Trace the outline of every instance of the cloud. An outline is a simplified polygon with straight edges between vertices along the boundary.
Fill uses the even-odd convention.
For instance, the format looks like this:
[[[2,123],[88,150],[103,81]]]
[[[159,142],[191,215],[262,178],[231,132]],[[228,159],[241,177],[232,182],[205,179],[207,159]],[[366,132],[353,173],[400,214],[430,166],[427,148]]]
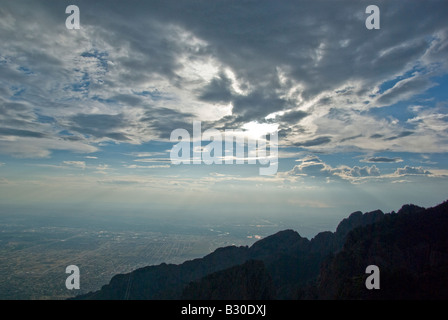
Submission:
[[[41,138],[45,137],[45,135],[39,132],[30,131],[28,130],[15,129],[9,128],[0,128],[0,136],[9,136],[24,137],[37,138]]]
[[[119,95],[112,96],[111,99],[116,101],[121,102],[127,105],[133,106],[137,106],[142,104],[144,100],[136,95],[134,94],[117,94]]]
[[[170,150],[169,150],[165,152],[140,152],[130,153],[129,155],[140,158],[145,157],[163,156],[167,156],[165,155],[169,154]]]
[[[112,115],[104,114],[78,114],[70,117],[71,124],[69,127],[70,130],[86,135],[91,135],[96,138],[108,138],[113,140],[122,141],[126,141],[130,139],[122,132],[117,131],[125,128],[129,125],[123,114]]]
[[[344,179],[350,180],[358,178],[369,177],[377,177],[381,175],[381,174],[378,168],[374,165],[370,167],[366,166],[364,167],[354,166],[353,168],[347,167],[342,167],[331,170],[333,174],[339,176]]]
[[[320,137],[310,140],[309,140],[302,142],[298,142],[294,144],[297,146],[301,146],[308,147],[317,146],[330,143],[331,141],[331,137],[325,136],[327,137]]]
[[[387,116],[372,115],[367,111],[405,101],[433,88],[440,82],[437,77],[447,73],[446,53],[448,40],[444,13],[447,9],[447,1],[405,1],[398,3],[379,1],[382,22],[386,27],[375,33],[364,27],[366,4],[349,1],[284,1],[277,3],[270,1],[231,3],[224,1],[156,1],[126,3],[119,1],[77,1],[82,17],[82,29],[69,33],[63,22],[66,4],[35,0],[26,4],[7,0],[2,3],[0,60],[0,136],[62,140],[68,144],[65,150],[74,150],[74,140],[95,149],[98,142],[109,140],[119,143],[139,144],[153,140],[167,140],[172,129],[190,127],[193,120],[202,120],[204,125],[237,129],[251,122],[278,122],[282,144],[303,149],[323,149],[354,148],[368,150],[435,151],[441,144],[446,151],[446,140],[433,129],[434,121],[421,109],[409,123],[405,117],[393,125]],[[37,156],[49,156],[52,149],[49,145],[36,144],[34,151]],[[15,144],[19,150],[31,149],[27,139],[16,139]],[[25,153],[1,146],[0,151],[16,155]],[[59,137],[62,130],[68,130],[72,134]]]
[[[421,77],[418,75],[416,75],[411,78],[408,78],[400,81],[393,87],[389,89],[378,97],[375,102],[377,106],[385,106],[390,105],[399,101],[404,101],[408,100],[413,96],[430,88],[437,85],[425,77]]]
[[[404,137],[406,137],[413,134],[415,132],[411,131],[404,131],[398,134],[398,135],[386,138],[383,140],[389,141],[398,139]]]
[[[114,185],[125,186],[129,185],[130,186],[134,185],[138,185],[142,183],[141,181],[135,180],[102,180],[98,181],[99,184],[108,185]]]
[[[86,163],[83,161],[63,161],[63,164],[70,167],[79,168],[84,170],[86,167]]]
[[[301,120],[309,115],[308,114],[308,113],[304,111],[298,110],[295,110],[284,113],[283,115],[276,117],[276,120],[279,121],[285,122],[289,124],[297,124]]]
[[[162,162],[171,162],[171,159],[169,158],[139,158],[141,159],[137,159],[133,160],[136,162],[146,163],[150,163],[157,162],[155,163]]]
[[[148,126],[158,138],[165,139],[169,139],[170,135],[172,131],[179,128],[188,129],[192,127],[194,117],[193,113],[183,112],[167,108],[148,108],[148,110],[144,112],[144,116],[139,120]]]
[[[300,164],[294,166],[291,170],[286,172],[286,176],[295,177],[321,179],[326,182],[333,181],[347,181],[354,184],[370,181],[388,181],[392,183],[410,182],[402,178],[405,176],[416,176],[443,177],[447,177],[447,171],[442,169],[435,169],[430,171],[420,166],[416,167],[407,165],[401,168],[397,168],[393,173],[382,173],[375,165],[369,166],[355,166],[351,167],[343,165],[337,167],[333,167],[322,161],[319,157],[310,155],[297,160]],[[393,163],[402,162],[401,158],[389,158],[375,157],[372,162],[378,162]]]
[[[77,141],[68,141],[56,138],[38,138],[40,139],[25,137],[17,137],[17,138],[5,140],[0,139],[0,153],[4,154],[8,154],[18,158],[49,158],[53,150],[66,150],[75,153],[92,153],[98,151],[98,148],[83,142]]]
[[[421,167],[414,167],[406,165],[404,168],[398,168],[395,172],[394,174],[399,176],[412,175],[430,175],[431,173],[431,172]]]
[[[374,165],[370,167],[369,166],[361,167],[357,166],[351,167],[345,166],[333,167],[325,163],[319,158],[316,156],[308,156],[298,160],[301,164],[295,166],[288,174],[292,176],[297,176],[332,179],[342,179],[356,184],[365,178],[378,177],[381,175],[380,170]]]
[[[346,137],[340,140],[341,143],[344,142],[352,140],[363,137],[363,135],[361,134],[356,135],[347,137]]]
[[[404,161],[401,158],[397,157],[393,158],[383,157],[369,157],[359,161],[361,161],[361,162],[380,163],[395,163]]]
[[[199,94],[199,99],[205,101],[215,103],[229,103],[233,98],[233,94],[231,86],[233,82],[222,72],[218,77],[216,77],[208,84],[200,90]]]
[[[321,161],[318,157],[312,156],[308,156],[301,159],[300,158],[301,164],[295,166],[290,172],[291,175],[296,175],[317,176],[332,176],[331,172],[332,168]]]
[[[425,107],[414,107],[412,111],[416,114],[416,116],[407,120],[407,123],[413,125],[416,132],[422,135],[427,135],[431,132],[436,135],[438,145],[442,147],[445,143],[446,132],[448,134],[448,107],[446,101],[441,103],[437,103],[435,107],[431,108]]]
[[[95,167],[94,168],[95,171],[92,172],[100,174],[104,175],[107,175],[108,173],[112,168],[107,164],[101,164]]]
[[[168,165],[150,165],[146,166],[138,165],[127,165],[124,167],[131,169],[156,169],[165,168],[169,168],[172,166]]]

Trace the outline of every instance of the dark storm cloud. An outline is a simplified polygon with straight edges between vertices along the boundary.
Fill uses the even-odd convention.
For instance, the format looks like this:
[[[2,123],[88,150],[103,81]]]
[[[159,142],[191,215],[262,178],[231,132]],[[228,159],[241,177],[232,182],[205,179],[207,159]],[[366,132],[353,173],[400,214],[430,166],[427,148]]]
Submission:
[[[151,108],[146,111],[140,121],[145,124],[152,129],[153,133],[157,135],[160,138],[165,139],[169,139],[172,131],[179,128],[184,129],[191,132],[194,114],[176,111],[172,109],[166,108]]]
[[[119,86],[121,82],[129,85],[138,84],[153,79],[155,75],[160,75],[169,79],[174,82],[182,80],[176,72],[179,68],[178,55],[186,49],[183,44],[176,39],[176,32],[168,26],[160,14],[160,7],[169,7],[175,4],[140,1],[94,1],[79,1],[78,5],[82,13],[83,24],[93,27],[92,36],[99,38],[116,48],[122,48],[130,53],[115,58],[114,63],[120,66],[118,77],[111,85]],[[94,52],[91,56],[96,58],[103,66],[107,66],[107,60],[104,54],[100,56]]]
[[[203,123],[203,127],[206,129],[214,128],[218,130],[227,130],[225,129],[233,130],[237,130],[241,128],[245,123],[245,122],[242,117],[238,116],[230,115],[231,116],[226,116],[216,121],[207,121]]]
[[[288,101],[280,97],[270,88],[260,88],[246,95],[236,93],[231,89],[232,81],[224,74],[220,74],[219,78],[214,79],[206,86],[201,90],[199,98],[200,100],[214,103],[227,103],[231,102],[233,106],[232,113],[235,115],[238,122],[249,122],[253,120],[264,121],[264,119],[268,114],[285,109],[288,105]],[[301,117],[303,118],[306,114],[306,113],[299,111],[291,112],[287,115],[297,120]],[[286,116],[285,118],[286,122],[288,120]]]
[[[362,162],[379,163],[395,163],[404,161],[402,159],[397,157],[393,158],[383,157],[369,157],[371,158],[367,158],[360,161]]]
[[[345,138],[341,139],[340,142],[343,142],[352,140],[363,137],[363,135],[361,134],[353,136],[352,136]]]
[[[25,103],[18,102],[12,101],[6,101],[0,98],[0,121],[4,121],[5,123],[10,122],[18,121],[31,120],[35,118],[30,106]]]
[[[399,3],[378,1],[382,14],[383,28],[388,28],[388,32],[370,33],[364,26],[366,2],[323,1],[241,2],[218,1],[210,2],[199,1],[194,3],[182,2],[175,6],[171,3],[159,7],[157,12],[170,21],[180,24],[208,43],[208,48],[221,62],[230,67],[241,81],[250,83],[254,90],[247,96],[232,95],[229,79],[221,77],[205,85],[199,97],[210,102],[233,102],[233,114],[244,121],[259,120],[270,113],[292,107],[276,91],[280,86],[276,66],[282,67],[289,81],[296,81],[303,85],[301,95],[309,99],[323,91],[338,87],[347,81],[361,81],[366,87],[359,92],[364,91],[378,82],[402,71],[408,64],[424,54],[429,47],[427,36],[446,26],[441,11],[433,12],[431,6],[437,5],[442,11],[446,4],[439,2],[429,4],[415,1]],[[394,102],[415,92],[425,90],[431,85],[427,80],[418,77],[414,80],[403,84],[379,98],[378,103],[383,105]],[[411,5],[413,10],[406,10]],[[180,10],[186,14],[180,15]]]
[[[119,128],[124,127],[126,123],[122,114],[115,115],[99,114],[78,114],[70,118],[74,124],[83,127],[94,128],[100,130],[106,130]]]
[[[23,130],[10,128],[0,128],[0,136],[10,136],[23,137],[40,138],[44,138],[45,134],[38,132],[31,131],[27,130]]]
[[[111,99],[118,101],[130,106],[137,106],[141,104],[143,100],[139,97],[135,95],[125,94],[121,94],[119,95],[113,96]]]
[[[199,98],[200,100],[215,103],[227,103],[232,101],[232,91],[231,87],[232,83],[231,81],[225,74],[221,73],[218,78],[215,78],[207,85],[201,90]]]
[[[326,137],[320,137],[310,140],[304,141],[306,142],[295,143],[295,146],[304,147],[308,147],[317,146],[329,143],[331,142],[331,137],[330,137],[324,136]]]
[[[331,88],[351,77],[359,77],[363,72],[363,78],[378,77],[402,68],[407,62],[425,49],[424,43],[412,43],[407,47],[400,48],[378,57],[381,48],[395,47],[398,35],[402,43],[442,25],[442,14],[436,12],[433,23],[425,21],[422,30],[418,26],[423,24],[420,18],[431,8],[428,4],[413,2],[411,6],[418,6],[419,12],[398,11],[397,4],[383,1],[377,2],[383,13],[383,24],[390,28],[394,28],[393,34],[369,33],[364,26],[366,2],[322,1],[284,1],[275,3],[270,1],[240,2],[217,1],[207,5],[202,2],[196,2],[190,6],[198,9],[189,11],[180,21],[208,42],[222,61],[231,66],[242,76],[260,84],[267,82],[271,85],[276,83],[272,75],[275,66],[287,65],[290,69],[290,75],[306,84],[306,95],[319,92],[325,87]],[[402,27],[403,19],[411,19],[415,22],[411,29]],[[339,42],[349,38],[349,44],[344,48]],[[322,43],[326,44],[321,49],[322,59],[318,61],[319,56],[319,47]],[[407,5],[402,2],[400,10]]]
[[[375,1],[381,10],[381,30],[365,29],[365,9],[371,1],[267,1],[231,1],[227,0],[169,1],[75,1],[81,12],[81,31],[68,32],[64,26],[66,1],[6,1],[1,5],[0,34],[0,89],[0,97],[7,101],[14,95],[14,103],[29,102],[45,116],[54,116],[56,124],[72,131],[99,139],[143,141],[148,127],[164,140],[174,128],[191,127],[191,121],[211,113],[200,110],[214,104],[232,104],[231,114],[222,113],[222,118],[204,124],[236,129],[251,121],[263,122],[276,121],[280,123],[280,135],[300,147],[326,146],[339,142],[356,142],[362,124],[342,137],[332,130],[330,121],[314,122],[317,117],[341,122],[341,126],[355,123],[353,114],[344,110],[354,108],[357,99],[366,103],[356,109],[384,106],[405,100],[435,85],[433,76],[447,71],[446,58],[448,53],[446,15],[448,5],[447,1]],[[15,130],[40,131],[19,126],[20,116],[34,116],[31,109],[12,114],[5,109],[0,109],[0,115],[6,116]],[[167,100],[130,92],[148,92],[159,89],[175,97],[178,106],[164,104]],[[384,138],[377,143],[379,148],[388,141],[406,137],[406,132],[396,135],[387,131],[373,135],[366,129],[365,137]],[[373,92],[383,83],[409,72],[413,70],[412,75],[384,92]],[[211,61],[214,68],[211,75],[205,75],[203,65]],[[199,75],[191,76],[189,67],[195,64]],[[150,98],[155,106],[149,111],[144,108]],[[264,119],[275,112],[282,115]],[[406,130],[398,127],[395,133]],[[60,129],[54,128],[55,137]],[[195,109],[191,104],[201,104]]]
[[[404,131],[399,134],[398,135],[387,138],[383,139],[385,140],[388,141],[394,140],[414,134],[414,132],[412,131]]]
[[[128,121],[124,118],[123,114],[112,115],[104,114],[78,114],[70,118],[71,122],[69,129],[85,135],[90,135],[96,138],[107,138],[120,141],[125,141],[129,139],[124,133],[116,131],[128,127]]]
[[[40,121],[39,117],[28,103],[3,100],[0,96],[0,121],[1,135],[6,135],[20,137],[27,137],[42,138],[47,136],[47,133],[42,133],[47,131],[45,127],[44,121]]]
[[[297,124],[301,120],[309,115],[307,112],[302,111],[298,110],[299,111],[291,111],[286,113],[281,116],[278,117],[278,120],[284,122],[291,124]]]
[[[263,91],[257,91],[250,94],[246,96],[237,96],[233,101],[233,107],[232,112],[237,116],[239,121],[249,122],[254,120],[263,121],[266,116],[270,113],[283,110],[288,104],[287,101],[279,97],[269,90],[267,92]]]

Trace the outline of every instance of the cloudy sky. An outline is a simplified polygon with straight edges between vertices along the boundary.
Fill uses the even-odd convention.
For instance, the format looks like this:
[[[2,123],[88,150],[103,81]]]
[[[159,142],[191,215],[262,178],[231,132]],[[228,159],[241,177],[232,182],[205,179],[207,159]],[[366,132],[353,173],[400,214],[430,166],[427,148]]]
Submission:
[[[313,212],[337,212],[344,216],[354,210],[397,210],[404,203],[432,206],[447,199],[448,175],[448,1],[235,1],[231,0],[183,1],[21,1],[2,1],[0,9],[0,198],[2,205],[46,208],[50,206],[98,208],[116,207],[146,211],[219,214],[301,214]],[[240,130],[253,137],[278,129],[279,165],[276,175],[260,176],[258,165],[173,165],[170,160],[170,132],[180,127],[192,133],[193,121],[201,121],[203,129]],[[73,3],[80,9],[80,29],[67,30],[65,8]],[[367,30],[366,6],[376,4],[380,10],[380,30]]]

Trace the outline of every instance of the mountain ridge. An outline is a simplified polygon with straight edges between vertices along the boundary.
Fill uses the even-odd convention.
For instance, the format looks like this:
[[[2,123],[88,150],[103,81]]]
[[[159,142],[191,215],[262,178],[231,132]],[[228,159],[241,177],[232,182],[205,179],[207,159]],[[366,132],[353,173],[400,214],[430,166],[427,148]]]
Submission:
[[[363,291],[360,278],[366,277],[361,267],[354,268],[350,264],[351,259],[357,262],[366,260],[356,254],[355,248],[361,252],[376,252],[371,260],[386,266],[385,276],[390,277],[395,272],[400,272],[391,267],[396,261],[389,255],[380,252],[381,260],[376,251],[390,247],[382,242],[388,237],[399,244],[409,237],[405,232],[416,232],[419,224],[431,225],[424,213],[435,211],[448,212],[448,201],[436,207],[427,209],[413,205],[403,205],[398,212],[384,213],[380,210],[363,213],[359,211],[354,212],[340,222],[335,232],[325,231],[318,234],[310,240],[291,229],[280,231],[256,242],[251,246],[232,246],[219,248],[202,258],[187,261],[179,265],[163,264],[141,268],[127,274],[114,276],[109,283],[98,291],[75,297],[75,299],[109,299],[113,300],[130,299],[226,299],[230,298],[243,299],[314,299],[354,298],[358,292],[361,298],[381,298],[382,296]],[[439,232],[440,244],[433,260],[442,261],[448,256],[448,244],[443,245],[443,233]],[[442,230],[447,229],[446,214],[434,216],[438,219],[435,223]],[[356,284],[344,291],[344,281],[352,282],[353,277],[357,277]],[[393,237],[393,227],[401,233]],[[390,264],[384,264],[381,259],[391,259]],[[421,235],[416,241],[423,241],[425,235]],[[255,287],[250,285],[251,281],[259,284]],[[397,255],[403,255],[400,250],[396,249]],[[356,270],[356,275],[348,269]],[[367,250],[371,246],[377,248]]]

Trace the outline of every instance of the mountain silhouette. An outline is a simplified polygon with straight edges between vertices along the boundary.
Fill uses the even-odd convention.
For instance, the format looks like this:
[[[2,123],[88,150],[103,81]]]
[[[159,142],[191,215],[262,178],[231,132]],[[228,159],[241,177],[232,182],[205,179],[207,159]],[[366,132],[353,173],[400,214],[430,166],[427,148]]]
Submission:
[[[425,209],[411,205],[406,205],[396,214],[385,215],[383,219],[377,223],[354,229],[348,235],[342,250],[332,258],[324,262],[315,288],[316,290],[314,298],[327,299],[448,299],[448,201],[436,207]],[[367,265],[377,265],[380,269],[380,290],[366,290],[365,283],[367,276],[365,270]]]
[[[251,246],[232,246],[220,248],[202,258],[187,261],[179,265],[163,264],[141,268],[129,273],[114,276],[109,283],[97,291],[78,296],[73,299],[123,300],[158,299],[217,299],[244,300],[275,299],[448,299],[448,201],[435,207],[427,209],[412,205],[405,205],[398,211],[385,214],[379,210],[366,213],[354,212],[340,222],[335,232],[321,232],[310,240],[301,236],[294,230],[284,230],[258,241]],[[365,271],[368,265],[377,265],[380,270],[381,289],[369,291],[364,284],[368,275]]]

